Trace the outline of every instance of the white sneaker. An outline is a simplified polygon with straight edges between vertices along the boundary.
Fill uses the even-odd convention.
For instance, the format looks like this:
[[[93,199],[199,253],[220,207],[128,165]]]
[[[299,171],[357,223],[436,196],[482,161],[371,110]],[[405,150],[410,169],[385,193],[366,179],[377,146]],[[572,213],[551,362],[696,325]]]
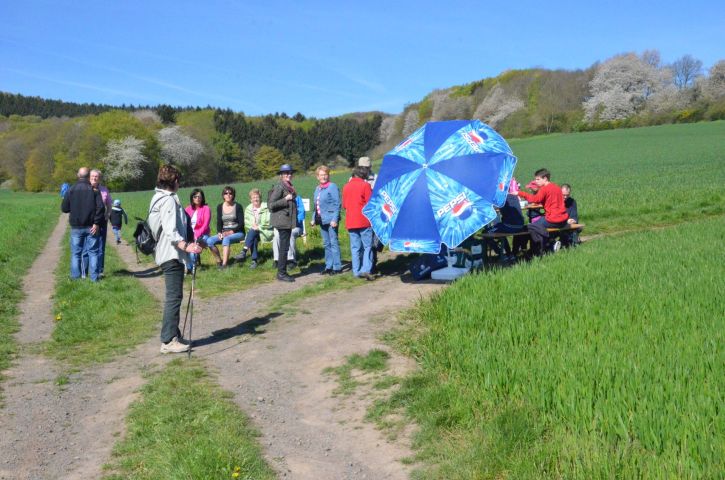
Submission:
[[[561,248],[561,241],[557,240],[553,245],[552,249],[554,253],[555,252],[558,252]]]
[[[183,343],[175,336],[170,342],[161,344],[160,353],[180,353],[187,352],[190,348],[188,344]]]

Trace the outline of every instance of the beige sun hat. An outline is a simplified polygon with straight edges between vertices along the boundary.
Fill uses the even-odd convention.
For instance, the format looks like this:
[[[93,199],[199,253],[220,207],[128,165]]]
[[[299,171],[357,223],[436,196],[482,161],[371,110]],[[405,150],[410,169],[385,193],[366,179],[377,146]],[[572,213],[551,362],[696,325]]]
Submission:
[[[371,161],[369,157],[365,156],[361,157],[360,157],[358,161],[358,166],[365,167],[371,167]]]

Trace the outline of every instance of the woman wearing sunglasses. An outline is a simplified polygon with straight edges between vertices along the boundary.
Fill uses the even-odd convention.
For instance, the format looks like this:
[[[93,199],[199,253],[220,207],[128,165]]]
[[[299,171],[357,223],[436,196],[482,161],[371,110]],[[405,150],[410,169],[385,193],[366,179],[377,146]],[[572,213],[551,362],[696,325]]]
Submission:
[[[223,202],[217,206],[217,235],[209,237],[207,241],[210,250],[216,259],[219,269],[223,269],[227,268],[230,254],[230,245],[234,243],[240,243],[245,238],[244,219],[244,210],[241,205],[235,201],[235,189],[230,186],[225,186],[222,193]],[[218,243],[222,243],[222,254],[221,258],[216,245]]]
[[[193,230],[194,236],[194,241],[201,246],[205,246],[208,240],[210,232],[211,211],[205,200],[205,196],[203,190],[195,188],[190,195],[190,203],[185,209],[190,219],[190,224]],[[192,274],[193,266],[197,263],[198,255],[192,252],[189,256],[189,260],[186,266],[187,270],[187,274]]]

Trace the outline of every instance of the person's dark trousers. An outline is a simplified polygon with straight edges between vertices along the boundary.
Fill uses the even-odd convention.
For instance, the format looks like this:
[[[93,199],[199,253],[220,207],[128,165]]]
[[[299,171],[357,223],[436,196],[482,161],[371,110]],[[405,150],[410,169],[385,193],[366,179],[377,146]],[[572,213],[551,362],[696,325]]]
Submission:
[[[245,245],[251,253],[251,258],[256,261],[258,258],[258,246],[260,239],[260,235],[258,230],[250,229],[247,233],[245,240]]]
[[[183,294],[183,285],[185,270],[185,265],[177,260],[170,260],[161,265],[165,281],[166,291],[161,332],[160,338],[163,343],[167,343],[175,337],[181,338],[181,333],[179,329],[180,313]]]
[[[99,258],[98,263],[99,273],[104,273],[105,255],[108,226],[107,222],[102,224],[100,228],[100,233]]]
[[[523,225],[519,226],[512,226],[500,223],[495,225],[491,232],[498,233],[517,233],[522,231],[524,227]],[[507,256],[512,254],[511,248],[507,239],[502,237],[500,240],[503,251]],[[500,257],[501,254],[501,247],[498,246],[496,241],[495,240],[491,241],[487,241]],[[515,242],[516,237],[514,237]]]
[[[287,275],[287,261],[288,263],[286,252],[288,252],[291,235],[291,229],[277,229],[279,234],[279,240],[280,242],[279,246],[278,271],[278,275]]]
[[[556,223],[550,223],[545,218],[529,224],[528,223],[527,228],[531,236],[532,252],[535,255],[541,255],[545,248],[545,244],[549,237],[549,234],[546,228],[560,228],[566,225],[567,221]]]

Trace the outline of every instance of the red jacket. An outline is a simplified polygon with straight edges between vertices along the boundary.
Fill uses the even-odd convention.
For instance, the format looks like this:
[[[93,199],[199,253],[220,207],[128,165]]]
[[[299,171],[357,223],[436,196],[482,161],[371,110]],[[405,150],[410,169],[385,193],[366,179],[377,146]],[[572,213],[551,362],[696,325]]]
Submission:
[[[568,218],[568,216],[560,186],[550,182],[548,184],[539,189],[537,193],[531,194],[519,190],[518,196],[525,198],[529,203],[541,203],[545,211],[545,219],[551,223],[558,223],[565,222]]]
[[[354,176],[343,188],[342,199],[342,205],[346,212],[345,226],[348,230],[353,229],[370,227],[372,223],[362,214],[362,210],[369,200],[372,194],[372,189],[369,183],[362,179]]]

